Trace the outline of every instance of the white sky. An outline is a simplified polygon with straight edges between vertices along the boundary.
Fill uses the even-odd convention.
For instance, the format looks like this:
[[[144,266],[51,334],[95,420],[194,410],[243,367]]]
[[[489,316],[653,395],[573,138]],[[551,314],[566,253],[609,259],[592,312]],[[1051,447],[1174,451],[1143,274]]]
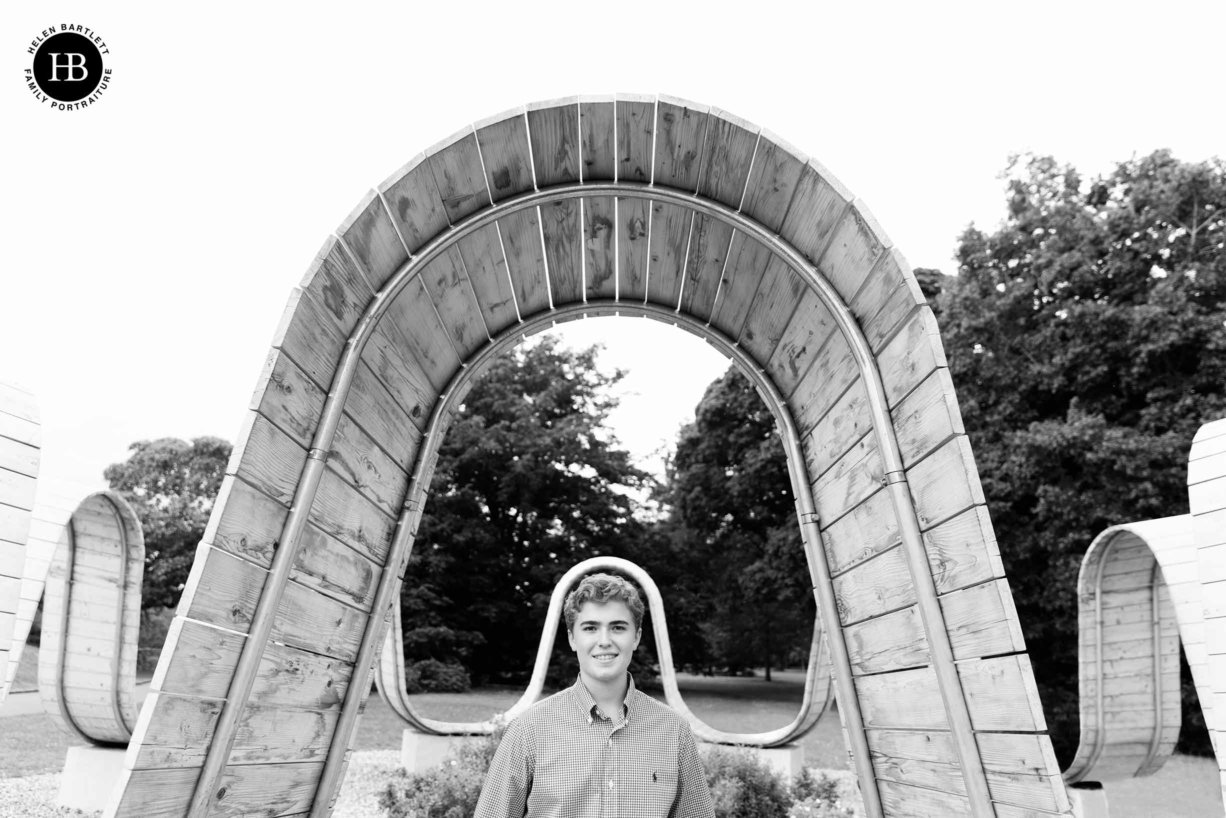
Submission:
[[[1048,152],[1090,174],[1107,171],[1114,161],[1165,146],[1187,161],[1226,153],[1221,61],[1226,3],[1043,3],[772,3],[544,3],[277,4],[4,3],[0,11],[2,157],[4,262],[0,270],[0,380],[18,381],[37,394],[43,419],[43,477],[101,486],[101,472],[139,438],[235,436],[287,297],[325,239],[365,194],[418,152],[476,120],[530,101],[587,93],[665,93],[720,107],[765,127],[821,161],[867,204],[912,264],[951,271],[956,237],[969,221],[991,228],[1004,211],[999,173],[1011,151]],[[607,342],[606,363],[630,369],[616,431],[631,450],[644,455],[671,439],[725,362],[686,332],[603,318],[567,326],[567,337]],[[61,114],[39,104],[23,83],[29,42],[42,28],[63,23],[84,23],[106,39],[114,81],[94,108]]]

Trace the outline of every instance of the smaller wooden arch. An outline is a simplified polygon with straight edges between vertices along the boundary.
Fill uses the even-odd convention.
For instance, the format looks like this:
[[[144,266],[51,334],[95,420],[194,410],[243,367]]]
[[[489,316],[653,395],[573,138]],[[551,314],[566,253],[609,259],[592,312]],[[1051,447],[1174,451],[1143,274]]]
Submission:
[[[87,496],[73,511],[59,537],[44,593],[44,621],[39,661],[39,685],[44,708],[62,729],[98,745],[127,745],[137,720],[134,693],[144,556],[143,536],[140,522],[130,505],[115,492],[105,491]]]
[[[21,625],[23,576],[40,460],[40,433],[38,412],[34,397],[20,388],[0,382],[0,704],[4,701],[15,674],[25,640]]]
[[[401,623],[399,607],[394,608],[393,626],[384,645],[376,675],[379,691],[394,711],[414,728],[425,733],[444,735],[487,734],[494,732],[500,721],[511,721],[533,705],[541,695],[566,595],[583,575],[602,569],[613,569],[633,579],[643,590],[650,609],[666,703],[688,720],[697,739],[714,743],[774,747],[796,740],[811,731],[827,708],[833,695],[828,657],[823,654],[820,622],[815,622],[802,702],[797,716],[785,727],[758,733],[729,733],[710,726],[688,708],[678,688],[662,595],[649,574],[635,563],[621,558],[603,556],[588,559],[576,564],[558,581],[552,594],[530,682],[522,696],[509,710],[492,720],[474,723],[450,723],[427,718],[417,713],[409,700],[405,679]]]

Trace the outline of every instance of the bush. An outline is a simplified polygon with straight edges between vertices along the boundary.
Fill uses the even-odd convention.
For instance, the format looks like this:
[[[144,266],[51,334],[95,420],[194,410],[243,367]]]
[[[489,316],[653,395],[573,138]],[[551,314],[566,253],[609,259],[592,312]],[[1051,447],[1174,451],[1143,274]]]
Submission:
[[[787,818],[791,800],[784,779],[761,762],[753,752],[744,748],[715,747],[705,753],[703,761],[715,808],[715,818]]]
[[[470,677],[465,667],[459,664],[445,663],[432,659],[406,663],[406,688],[408,693],[436,692],[451,692],[460,693],[468,691],[471,685]]]
[[[399,769],[378,802],[390,818],[469,818],[474,814],[487,771],[501,738],[502,730],[494,734],[461,744],[449,754],[441,765],[421,773],[410,774]]]
[[[806,767],[794,780],[791,791],[794,801],[787,818],[859,818],[862,813],[858,808],[859,800],[854,777],[845,774],[841,777],[820,770],[816,772]]]
[[[138,672],[152,672],[155,668],[166,639],[170,625],[175,614],[175,607],[155,607],[142,610],[140,616],[141,621],[139,633],[137,667]]]

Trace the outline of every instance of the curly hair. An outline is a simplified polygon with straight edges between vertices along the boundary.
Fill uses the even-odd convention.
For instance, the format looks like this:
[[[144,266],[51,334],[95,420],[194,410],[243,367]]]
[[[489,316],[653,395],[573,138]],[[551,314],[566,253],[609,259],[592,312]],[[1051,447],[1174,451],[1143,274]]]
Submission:
[[[622,577],[604,573],[596,573],[584,577],[579,583],[566,597],[563,608],[567,630],[571,632],[582,606],[589,602],[601,604],[613,601],[623,602],[630,611],[634,621],[635,630],[640,629],[645,609],[639,590],[631,583]]]

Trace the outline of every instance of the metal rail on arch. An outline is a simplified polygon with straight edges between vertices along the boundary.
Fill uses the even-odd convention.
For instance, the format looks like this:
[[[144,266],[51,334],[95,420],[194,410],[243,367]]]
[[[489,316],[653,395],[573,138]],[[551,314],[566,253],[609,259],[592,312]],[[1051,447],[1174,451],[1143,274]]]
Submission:
[[[239,719],[250,694],[297,551],[363,350],[389,305],[417,273],[457,241],[507,215],[549,201],[605,195],[663,201],[682,206],[724,222],[767,246],[801,276],[831,313],[850,348],[866,391],[874,435],[885,467],[885,483],[899,524],[903,551],[916,592],[917,606],[972,811],[977,815],[994,815],[986,778],[921,535],[881,377],[870,348],[847,304],[811,263],[785,241],[740,212],[690,193],[642,184],[617,182],[572,184],[534,191],[490,205],[432,239],[416,256],[410,256],[378,292],[347,341],[284,526],[265,587],[252,618],[226,702],[222,707],[192,800],[190,814],[208,814],[236,736]],[[372,607],[373,612],[390,611],[407,559],[433,462],[419,453],[406,503]],[[374,614],[364,635],[335,736],[348,736],[357,718],[363,687],[382,641],[384,618]],[[818,531],[815,510],[799,508],[806,549],[823,555],[813,566],[823,620],[836,625],[839,621]],[[314,818],[327,814],[348,746],[333,740],[311,813]],[[861,782],[874,781],[864,728],[857,706],[843,713]],[[856,701],[846,648],[840,633],[828,639],[841,701]],[[882,813],[875,787],[865,786],[866,807],[871,816]],[[789,461],[789,472],[799,467]]]

